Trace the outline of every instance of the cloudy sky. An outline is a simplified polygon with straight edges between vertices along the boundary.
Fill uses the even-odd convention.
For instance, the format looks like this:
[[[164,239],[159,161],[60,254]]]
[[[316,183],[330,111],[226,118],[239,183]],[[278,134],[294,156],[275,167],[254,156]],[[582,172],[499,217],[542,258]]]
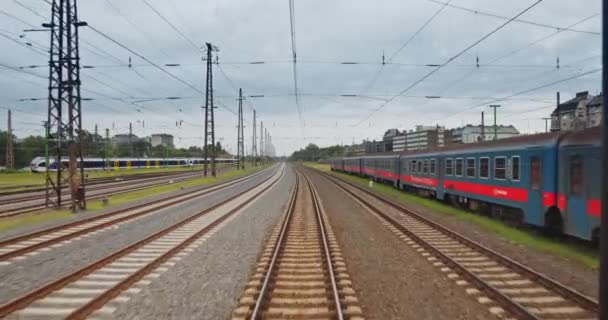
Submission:
[[[377,0],[294,0],[294,20],[300,117],[295,100],[289,0],[79,0],[79,17],[93,27],[174,75],[170,76],[89,28],[80,29],[82,65],[95,67],[82,70],[82,96],[93,100],[83,102],[83,124],[91,131],[97,123],[100,132],[109,127],[112,133],[126,133],[130,121],[138,137],[161,132],[174,134],[178,146],[202,145],[202,118],[205,66],[198,48],[208,41],[219,47],[219,64],[213,67],[216,99],[220,107],[216,112],[217,137],[234,152],[236,143],[237,88],[241,87],[248,98],[244,104],[247,153],[251,150],[252,113],[253,107],[272,135],[279,155],[288,154],[310,142],[323,146],[379,138],[387,128],[412,129],[417,125],[443,125],[450,127],[479,123],[481,111],[486,110],[486,122],[494,121],[486,105],[500,104],[498,124],[514,124],[523,133],[544,131],[543,117],[548,116],[555,104],[555,92],[560,91],[564,100],[585,89],[596,95],[601,87],[601,29],[600,1],[544,0],[499,30],[484,38],[538,0]],[[39,25],[50,17],[50,6],[45,0],[4,0],[0,12],[0,128],[6,129],[6,108],[13,108],[15,133],[19,136],[42,133],[41,121],[46,119],[48,32],[22,32]],[[42,66],[18,72],[6,67]],[[36,101],[18,101],[29,98],[43,98]]]

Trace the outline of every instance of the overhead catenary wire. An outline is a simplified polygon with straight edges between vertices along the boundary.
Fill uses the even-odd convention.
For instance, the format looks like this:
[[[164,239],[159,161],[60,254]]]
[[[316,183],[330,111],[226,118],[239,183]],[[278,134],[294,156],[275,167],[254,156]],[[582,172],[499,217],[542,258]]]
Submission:
[[[200,47],[195,44],[191,39],[180,30],[171,22],[161,14],[159,10],[158,10],[153,6],[146,0],[140,0],[148,7],[167,24],[185,40],[196,50],[200,52],[202,52],[201,51]]]
[[[364,118],[353,126],[358,126],[369,119],[372,116],[383,108],[399,96],[405,93],[424,81],[429,77],[440,70],[448,64],[453,61],[491,36],[509,24],[513,21],[527,12],[536,6],[544,0],[537,0],[531,5],[527,7],[523,10],[504,23],[494,29],[467,47],[456,54],[416,81],[409,86],[402,90],[397,94],[393,96],[387,101],[375,109]]]
[[[292,46],[292,58],[293,74],[294,94],[296,106],[300,122],[300,127],[304,136],[304,129],[305,123],[303,118],[302,111],[299,98],[299,91],[297,71],[297,55],[296,42],[295,15],[295,4],[293,0],[289,0],[290,22],[291,48]]]
[[[562,28],[558,26],[532,21],[520,19],[514,19],[513,21],[520,23],[546,28],[554,29],[558,30],[562,29],[566,31],[580,33],[584,33],[596,35],[601,35],[600,32],[580,30],[573,29],[567,28]],[[481,15],[495,18],[505,20],[510,20],[511,18],[504,16],[496,14],[478,10],[452,4],[447,4],[447,6],[452,8],[457,9],[478,15]],[[446,3],[442,1],[436,0],[424,0],[426,1],[438,4],[445,5]]]

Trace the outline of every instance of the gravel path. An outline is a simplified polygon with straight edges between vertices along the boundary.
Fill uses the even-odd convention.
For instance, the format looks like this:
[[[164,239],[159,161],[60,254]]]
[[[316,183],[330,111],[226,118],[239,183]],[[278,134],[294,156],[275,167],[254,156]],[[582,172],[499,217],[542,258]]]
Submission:
[[[193,252],[159,277],[133,298],[118,308],[112,316],[116,319],[225,319],[229,318],[247,281],[267,236],[284,212],[294,180],[293,172],[286,167],[285,175],[274,187],[245,209],[234,219],[216,233]]]
[[[463,288],[455,284],[429,262],[385,227],[375,218],[349,197],[327,181],[316,175],[311,175],[313,181],[318,190],[341,248],[353,282],[353,287],[358,294],[364,316],[369,319],[496,319],[485,307],[466,295]]]
[[[246,188],[260,184],[265,178],[270,176],[277,171],[273,170],[251,180],[230,187],[222,191],[213,193],[177,206],[160,210],[158,213],[140,218],[113,228],[61,246],[7,266],[0,266],[0,303],[5,302],[11,298],[28,291],[62,275],[72,272],[81,267],[141,239],[191,215],[215,204],[233,195],[242,193]]]

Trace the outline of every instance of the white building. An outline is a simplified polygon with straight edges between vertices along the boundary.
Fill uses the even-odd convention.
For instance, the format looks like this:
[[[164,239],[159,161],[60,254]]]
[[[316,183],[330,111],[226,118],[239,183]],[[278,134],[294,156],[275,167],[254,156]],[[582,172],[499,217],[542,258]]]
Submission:
[[[160,145],[166,147],[172,148],[174,147],[173,136],[169,134],[152,134],[150,138],[150,142],[152,147],[155,147]]]
[[[469,125],[449,130],[446,135],[446,145],[475,143],[481,141],[494,140],[494,126],[484,126],[482,133],[482,126],[478,125]],[[517,136],[521,133],[512,125],[505,126],[499,124],[496,128],[496,139],[502,139]]]

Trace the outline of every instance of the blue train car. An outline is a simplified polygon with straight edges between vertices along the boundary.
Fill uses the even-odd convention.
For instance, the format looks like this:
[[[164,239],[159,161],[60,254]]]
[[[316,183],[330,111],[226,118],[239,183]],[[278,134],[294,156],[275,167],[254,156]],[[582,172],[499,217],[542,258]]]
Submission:
[[[558,227],[565,233],[573,236],[594,241],[599,240],[600,222],[600,190],[601,178],[598,173],[601,166],[601,131],[598,127],[573,133],[565,137],[560,144],[559,153],[559,165],[558,174],[560,178],[557,193],[557,204],[560,214],[559,218],[556,222]]]
[[[440,185],[439,183],[441,174],[440,159],[440,152],[413,152],[403,153],[400,157],[400,170],[399,185],[403,190],[414,191],[423,196],[435,196]]]
[[[344,158],[344,171],[351,174],[360,175],[362,174],[362,161],[361,157],[347,157],[349,158]]]
[[[485,211],[497,217],[537,226],[545,226],[553,222],[557,214],[555,194],[557,183],[556,169],[558,146],[562,133],[549,133],[529,136],[523,136],[454,147],[443,150],[438,160],[441,168],[436,195],[438,199],[446,199],[465,206],[474,211]]]
[[[371,178],[378,182],[383,182],[392,184],[396,187],[399,182],[399,155],[395,153],[388,154],[373,156],[366,156],[361,158],[362,164],[361,170],[363,175]]]

